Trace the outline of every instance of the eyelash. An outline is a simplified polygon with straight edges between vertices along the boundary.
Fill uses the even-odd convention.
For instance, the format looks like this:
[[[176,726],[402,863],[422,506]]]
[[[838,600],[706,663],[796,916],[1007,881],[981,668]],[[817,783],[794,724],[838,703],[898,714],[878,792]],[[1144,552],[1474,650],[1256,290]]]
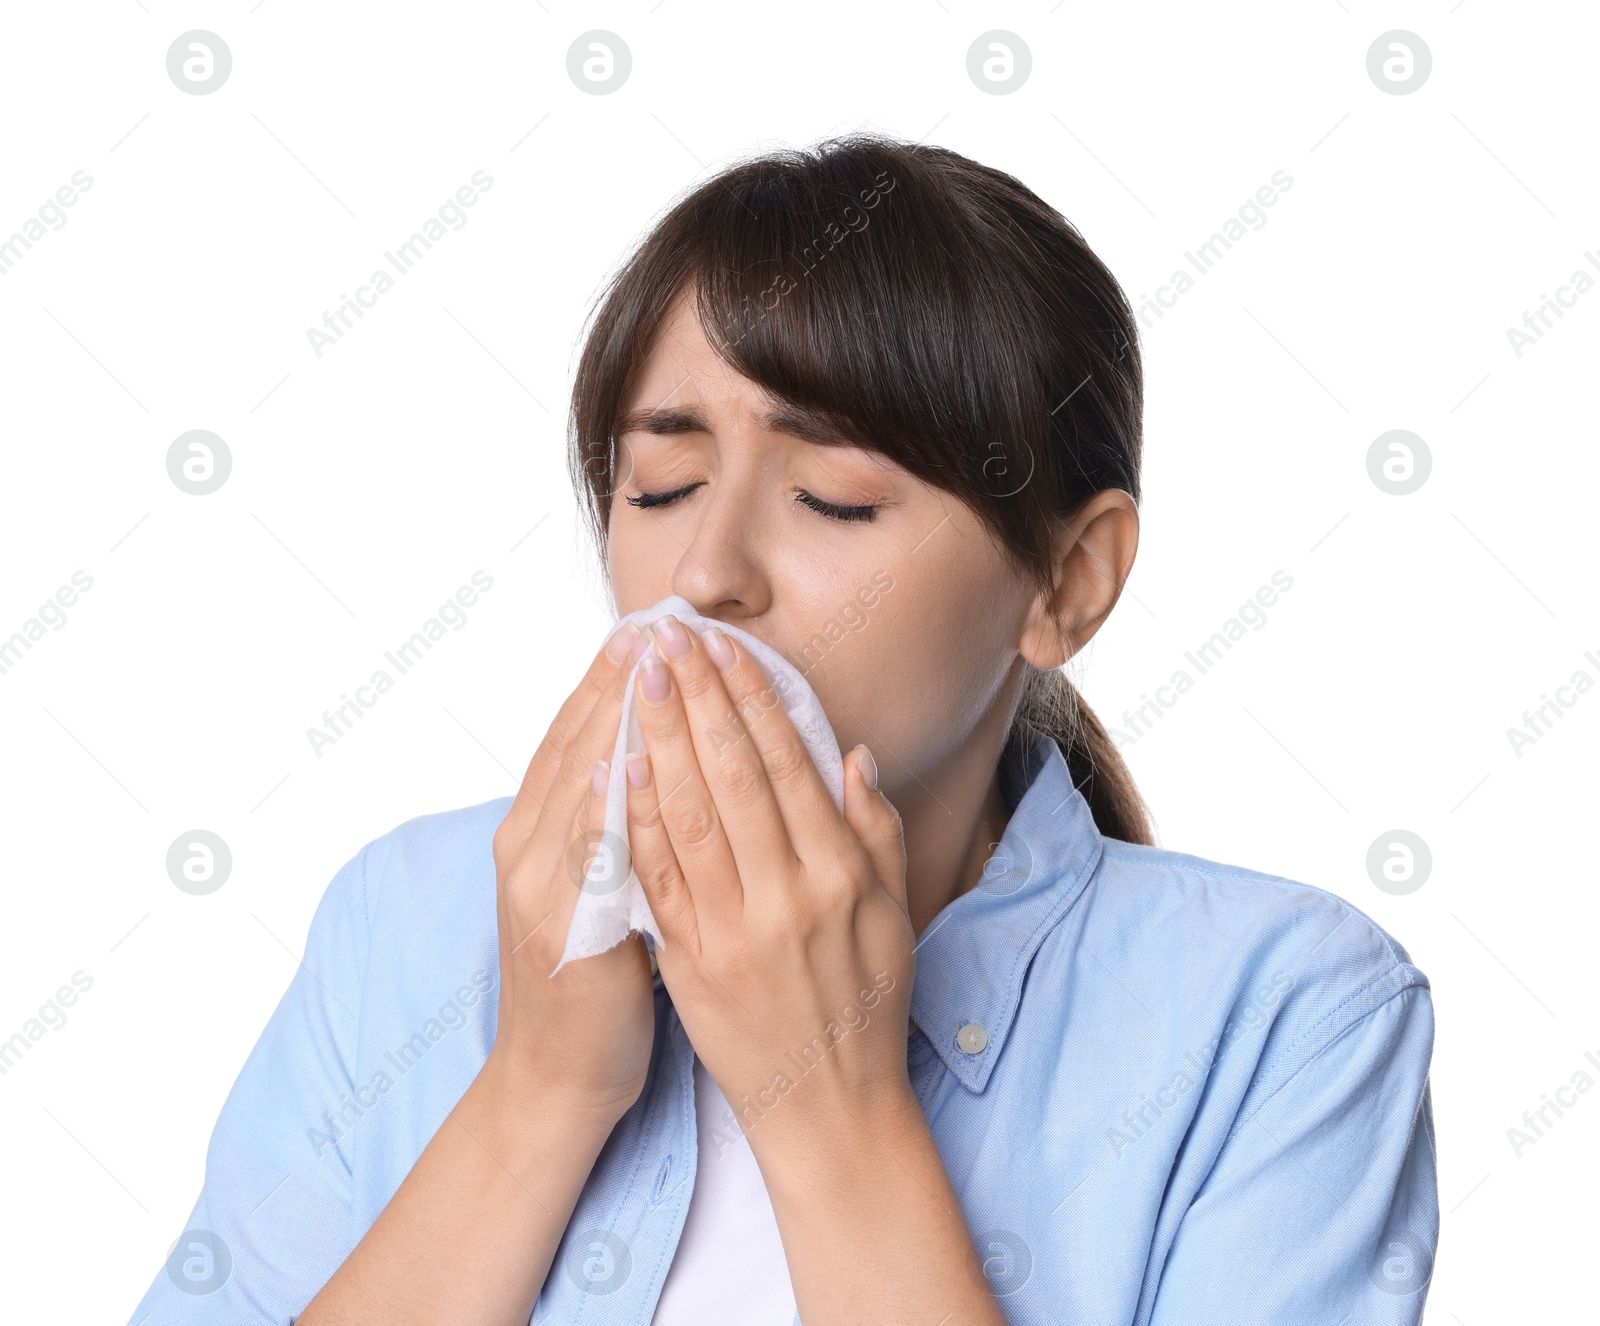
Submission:
[[[796,501],[826,518],[846,523],[857,522],[869,522],[875,519],[879,507],[872,505],[846,506],[825,501],[801,489],[795,496]],[[657,493],[642,492],[636,496],[628,496],[625,500],[634,507],[644,509],[668,505],[696,490],[700,484],[691,484],[678,489]]]

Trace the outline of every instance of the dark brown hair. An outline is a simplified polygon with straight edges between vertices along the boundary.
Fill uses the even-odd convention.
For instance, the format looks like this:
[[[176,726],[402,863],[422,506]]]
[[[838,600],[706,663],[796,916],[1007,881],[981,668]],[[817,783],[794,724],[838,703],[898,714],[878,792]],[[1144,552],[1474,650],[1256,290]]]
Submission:
[[[1012,176],[943,148],[854,133],[807,149],[774,151],[727,168],[673,205],[609,282],[585,339],[572,399],[570,463],[596,540],[604,546],[616,455],[614,430],[658,328],[680,292],[692,288],[706,339],[737,372],[836,436],[878,453],[969,506],[1023,571],[1047,591],[1054,582],[1054,532],[1097,491],[1116,487],[1138,501],[1143,382],[1134,317],[1120,286],[1070,223]],[[1035,727],[1056,741],[1103,834],[1130,842],[1152,842],[1145,806],[1109,736],[1062,671],[1029,669],[1008,741]]]

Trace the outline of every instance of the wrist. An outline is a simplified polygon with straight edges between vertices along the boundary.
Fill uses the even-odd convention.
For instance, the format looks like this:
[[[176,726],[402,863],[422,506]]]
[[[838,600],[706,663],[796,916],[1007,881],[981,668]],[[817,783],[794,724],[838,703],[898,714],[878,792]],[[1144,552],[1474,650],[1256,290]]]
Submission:
[[[927,1121],[908,1082],[887,1084],[847,1100],[841,1097],[808,1101],[786,1098],[777,1108],[745,1124],[748,1140],[769,1185],[787,1191],[826,1189],[837,1193],[866,1181],[879,1162],[897,1163],[895,1157],[925,1150],[938,1154]]]
[[[472,1085],[472,1090],[496,1115],[523,1120],[542,1129],[553,1126],[571,1129],[575,1138],[598,1136],[600,1145],[640,1095],[637,1090],[599,1091],[553,1076],[518,1055],[505,1051],[497,1041]]]

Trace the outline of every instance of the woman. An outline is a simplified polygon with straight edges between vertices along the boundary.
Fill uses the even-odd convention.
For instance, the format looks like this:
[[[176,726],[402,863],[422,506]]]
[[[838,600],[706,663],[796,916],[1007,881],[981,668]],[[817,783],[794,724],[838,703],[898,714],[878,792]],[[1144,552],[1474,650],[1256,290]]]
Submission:
[[[568,1323],[1133,1323],[1418,1321],[1438,1229],[1428,1072],[1433,1022],[1427,981],[1393,940],[1344,901],[1304,885],[1157,849],[1126,767],[1060,671],[1112,611],[1136,554],[1142,388],[1134,318],[1120,288],[1070,224],[1014,179],[945,150],[861,136],[740,164],[695,190],[661,221],[613,282],[591,328],[575,384],[572,460],[623,616],[681,594],[700,616],[756,635],[805,672],[847,753],[841,812],[753,660],[731,635],[665,618],[643,633],[619,626],[544,736],[515,798],[410,821],[369,845],[337,874],[314,918],[304,962],[222,1109],[196,1211],[134,1321]],[[635,694],[644,747],[627,758],[629,843],[664,943],[648,949],[639,934],[554,976],[598,826],[630,661],[640,660]]]

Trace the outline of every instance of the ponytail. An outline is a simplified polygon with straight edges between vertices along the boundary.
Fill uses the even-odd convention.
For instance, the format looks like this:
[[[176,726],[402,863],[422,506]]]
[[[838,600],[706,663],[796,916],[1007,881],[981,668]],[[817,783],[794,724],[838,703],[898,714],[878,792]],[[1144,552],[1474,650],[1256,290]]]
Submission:
[[[1064,756],[1073,784],[1085,797],[1097,829],[1106,837],[1144,845],[1154,845],[1147,809],[1128,768],[1103,725],[1085,703],[1063,670],[1042,670],[1030,666],[1007,743],[1021,741],[1030,727],[1054,741]]]

